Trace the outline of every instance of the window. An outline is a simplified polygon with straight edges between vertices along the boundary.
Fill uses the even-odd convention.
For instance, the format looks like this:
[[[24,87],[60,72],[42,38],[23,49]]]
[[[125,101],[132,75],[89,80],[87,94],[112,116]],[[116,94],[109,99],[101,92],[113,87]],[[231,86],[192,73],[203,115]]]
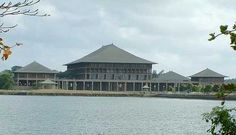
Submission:
[[[104,74],[104,79],[106,79],[106,74]]]
[[[139,75],[136,75],[136,80],[139,80]]]
[[[128,75],[128,80],[131,80],[131,75]]]
[[[144,75],[144,80],[147,80],[147,75]]]

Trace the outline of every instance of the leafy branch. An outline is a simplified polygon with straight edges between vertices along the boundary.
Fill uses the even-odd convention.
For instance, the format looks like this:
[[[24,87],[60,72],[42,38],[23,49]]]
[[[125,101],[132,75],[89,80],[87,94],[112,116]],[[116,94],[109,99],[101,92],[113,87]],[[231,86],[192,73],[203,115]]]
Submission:
[[[236,120],[232,114],[232,113],[236,113],[236,108],[229,108],[231,109],[226,108],[225,103],[226,97],[232,93],[232,91],[236,90],[236,85],[234,84],[222,84],[221,88],[216,95],[217,98],[221,100],[221,105],[219,106],[214,107],[211,112],[202,114],[203,115],[203,119],[207,122],[211,122],[211,128],[206,131],[209,132],[213,135],[236,135]]]
[[[27,8],[30,7],[40,2],[40,0],[25,0],[22,2],[13,3],[11,2],[5,2],[1,4],[0,5],[0,17],[3,17],[11,15],[20,15],[33,16],[37,16],[41,17],[45,16],[49,16],[49,14],[40,14],[38,9],[32,10]],[[0,33],[8,32],[11,29],[16,27],[18,25],[8,26],[4,26],[4,23],[0,23]]]
[[[3,50],[2,59],[3,60],[7,60],[9,56],[10,56],[12,52],[11,53],[11,48],[13,48],[13,47],[22,45],[23,44],[19,43],[14,44],[16,45],[10,46],[5,45],[2,38],[0,38],[0,54]]]
[[[235,34],[236,30],[236,22],[229,31],[228,26],[229,25],[221,25],[220,28],[220,33],[217,34],[213,33],[208,34],[210,35],[210,38],[207,40],[210,41],[215,40],[218,36],[225,35],[230,37],[230,42],[231,46],[235,51],[236,49],[236,32]]]
[[[49,14],[42,14],[38,12],[40,10],[36,9],[30,9],[30,7],[40,2],[40,0],[25,0],[22,2],[18,2],[14,3],[10,2],[4,2],[1,4],[0,2],[0,17],[11,16],[19,15],[34,16],[42,17],[45,16],[49,16]],[[0,55],[2,52],[2,60],[7,60],[9,56],[10,56],[12,52],[11,53],[11,48],[22,45],[21,43],[16,43],[15,45],[11,46],[4,44],[3,40],[0,36]],[[10,26],[5,26],[3,22],[0,21],[0,34],[3,33],[5,33],[14,28],[18,25],[17,24]]]

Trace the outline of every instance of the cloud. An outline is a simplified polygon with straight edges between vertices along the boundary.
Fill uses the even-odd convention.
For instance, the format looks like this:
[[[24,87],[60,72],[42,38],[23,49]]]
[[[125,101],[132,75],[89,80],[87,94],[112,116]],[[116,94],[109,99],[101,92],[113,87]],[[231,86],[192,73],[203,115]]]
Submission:
[[[132,1],[110,1],[106,0],[102,1],[83,1],[73,0],[69,1],[43,0],[35,7],[40,9],[42,13],[46,12],[52,16],[40,18],[22,16],[18,17],[6,18],[6,23],[14,22],[19,24],[17,28],[6,34],[1,36],[10,44],[17,42],[23,42],[24,46],[15,49],[11,58],[7,61],[1,61],[0,70],[8,69],[15,65],[25,65],[35,60],[53,69],[62,70],[66,69],[63,64],[76,60],[99,48],[103,45],[112,43],[136,55],[158,63],[153,68],[158,71],[163,69],[167,71],[172,70],[184,75],[188,76],[208,67],[218,72],[232,77],[236,77],[234,70],[236,65],[231,62],[236,60],[235,53],[229,46],[229,40],[225,37],[220,37],[216,41],[208,42],[207,39],[209,33],[217,31],[220,24],[233,24],[236,20],[235,16],[236,12],[233,0],[226,2],[222,0],[213,2],[209,0],[205,1],[194,1],[184,0],[178,1],[172,0],[160,1],[162,0]]]

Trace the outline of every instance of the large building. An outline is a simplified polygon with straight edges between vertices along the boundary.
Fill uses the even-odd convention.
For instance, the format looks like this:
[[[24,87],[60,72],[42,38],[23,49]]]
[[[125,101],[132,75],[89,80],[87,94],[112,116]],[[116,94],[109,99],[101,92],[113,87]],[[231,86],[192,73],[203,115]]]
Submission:
[[[152,65],[157,63],[152,62],[136,56],[112,44],[110,45],[103,46],[97,50],[75,61],[65,64],[67,67],[67,72],[70,72],[71,76],[65,80],[66,79],[61,80],[60,85],[61,88],[76,89],[95,90],[128,91],[138,90],[142,90],[144,85],[150,87],[152,78]]]
[[[52,70],[34,61],[34,62],[31,63],[15,71],[14,72],[14,79],[18,87],[25,87],[23,88],[29,87],[27,88],[39,86],[39,83],[48,79],[53,80],[51,81],[56,81],[56,75],[58,72],[54,70]]]
[[[195,74],[191,76],[189,77],[191,77],[191,81],[194,83],[205,85],[212,84],[223,84],[224,82],[224,78],[227,77],[223,75],[216,72],[212,70],[207,68],[208,69],[206,69]]]

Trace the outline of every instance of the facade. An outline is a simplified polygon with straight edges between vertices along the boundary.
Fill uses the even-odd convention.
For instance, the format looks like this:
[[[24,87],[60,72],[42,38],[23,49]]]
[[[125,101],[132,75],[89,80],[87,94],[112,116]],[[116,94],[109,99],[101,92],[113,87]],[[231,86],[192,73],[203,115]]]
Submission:
[[[204,85],[213,84],[223,84],[224,82],[224,78],[227,77],[223,75],[216,72],[212,70],[207,68],[208,69],[206,69],[191,76],[189,77],[191,77],[191,81],[195,83]]]
[[[17,85],[17,86],[22,87],[30,87],[39,86],[39,83],[48,79],[53,80],[51,81],[56,81],[56,75],[58,72],[54,70],[52,70],[36,62],[33,62],[15,71],[14,72],[14,79]]]
[[[150,86],[150,83],[152,79],[152,65],[156,63],[141,58],[134,55],[112,44],[104,46],[82,58],[67,64],[65,64],[67,67],[67,72],[73,75],[68,78],[68,80],[63,79],[60,81],[60,88],[76,89],[95,90],[121,91],[125,91],[142,90],[144,85]]]

